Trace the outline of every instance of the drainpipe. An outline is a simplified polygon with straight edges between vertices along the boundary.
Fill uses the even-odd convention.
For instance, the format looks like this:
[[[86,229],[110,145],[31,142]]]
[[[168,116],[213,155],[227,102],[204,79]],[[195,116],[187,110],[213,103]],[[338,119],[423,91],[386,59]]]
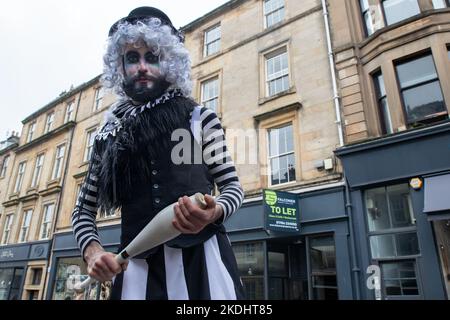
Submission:
[[[321,0],[323,12],[328,54],[329,60],[333,91],[333,97],[335,108],[336,118],[336,122],[338,129],[339,143],[339,147],[344,146],[342,122],[341,120],[340,109],[339,95],[336,83],[337,83],[336,78],[334,57],[331,42],[331,37],[329,19],[329,15],[327,7],[326,0]],[[345,208],[348,219],[351,252],[352,268],[353,282],[355,286],[355,293],[357,301],[361,299],[360,293],[359,280],[360,270],[358,264],[357,264],[355,244],[353,240],[355,240],[352,217],[352,207],[351,196],[348,183],[345,174],[345,170],[343,170],[343,179],[345,183],[345,195],[346,201]]]
[[[324,20],[326,36],[328,53],[333,90],[333,97],[335,108],[336,118],[336,122],[338,129],[339,141],[339,145],[341,148],[344,144],[343,137],[343,132],[340,111],[339,93],[338,92],[336,82],[335,66],[333,53],[332,49],[330,32],[327,6],[326,4],[326,0],[321,0],[322,4]]]

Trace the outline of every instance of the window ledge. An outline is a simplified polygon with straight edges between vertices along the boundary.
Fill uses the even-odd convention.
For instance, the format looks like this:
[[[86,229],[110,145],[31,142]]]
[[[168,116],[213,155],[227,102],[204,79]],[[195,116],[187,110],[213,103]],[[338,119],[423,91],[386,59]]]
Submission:
[[[279,98],[284,96],[296,93],[296,88],[293,86],[290,87],[290,88],[275,95],[268,97],[260,98],[258,102],[259,105],[262,105],[268,102]]]

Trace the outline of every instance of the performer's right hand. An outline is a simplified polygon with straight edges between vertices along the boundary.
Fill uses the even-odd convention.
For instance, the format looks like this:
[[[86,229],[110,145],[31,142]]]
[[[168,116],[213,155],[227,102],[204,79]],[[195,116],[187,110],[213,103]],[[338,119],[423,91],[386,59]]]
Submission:
[[[126,270],[128,262],[121,265],[117,262],[115,258],[115,254],[105,251],[98,242],[92,241],[88,246],[85,251],[85,255],[84,255],[87,265],[88,275],[98,281],[103,282],[112,280],[114,276],[122,271]]]

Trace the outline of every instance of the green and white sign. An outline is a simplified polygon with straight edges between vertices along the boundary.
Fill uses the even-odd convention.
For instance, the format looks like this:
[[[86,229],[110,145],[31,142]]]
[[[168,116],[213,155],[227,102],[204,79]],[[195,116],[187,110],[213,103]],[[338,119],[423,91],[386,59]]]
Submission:
[[[266,218],[266,229],[270,230],[286,232],[299,232],[299,218],[298,195],[286,192],[263,189],[263,205]]]

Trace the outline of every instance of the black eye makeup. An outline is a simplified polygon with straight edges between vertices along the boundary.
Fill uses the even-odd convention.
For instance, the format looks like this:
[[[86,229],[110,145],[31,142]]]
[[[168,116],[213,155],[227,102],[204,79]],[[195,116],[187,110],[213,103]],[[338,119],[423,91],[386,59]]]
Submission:
[[[135,51],[129,51],[128,53],[127,51],[125,58],[126,58],[126,62],[131,64],[138,63],[139,61],[139,53]]]
[[[159,56],[154,55],[152,52],[147,52],[144,57],[145,57],[146,62],[152,64],[160,63],[159,62]]]

